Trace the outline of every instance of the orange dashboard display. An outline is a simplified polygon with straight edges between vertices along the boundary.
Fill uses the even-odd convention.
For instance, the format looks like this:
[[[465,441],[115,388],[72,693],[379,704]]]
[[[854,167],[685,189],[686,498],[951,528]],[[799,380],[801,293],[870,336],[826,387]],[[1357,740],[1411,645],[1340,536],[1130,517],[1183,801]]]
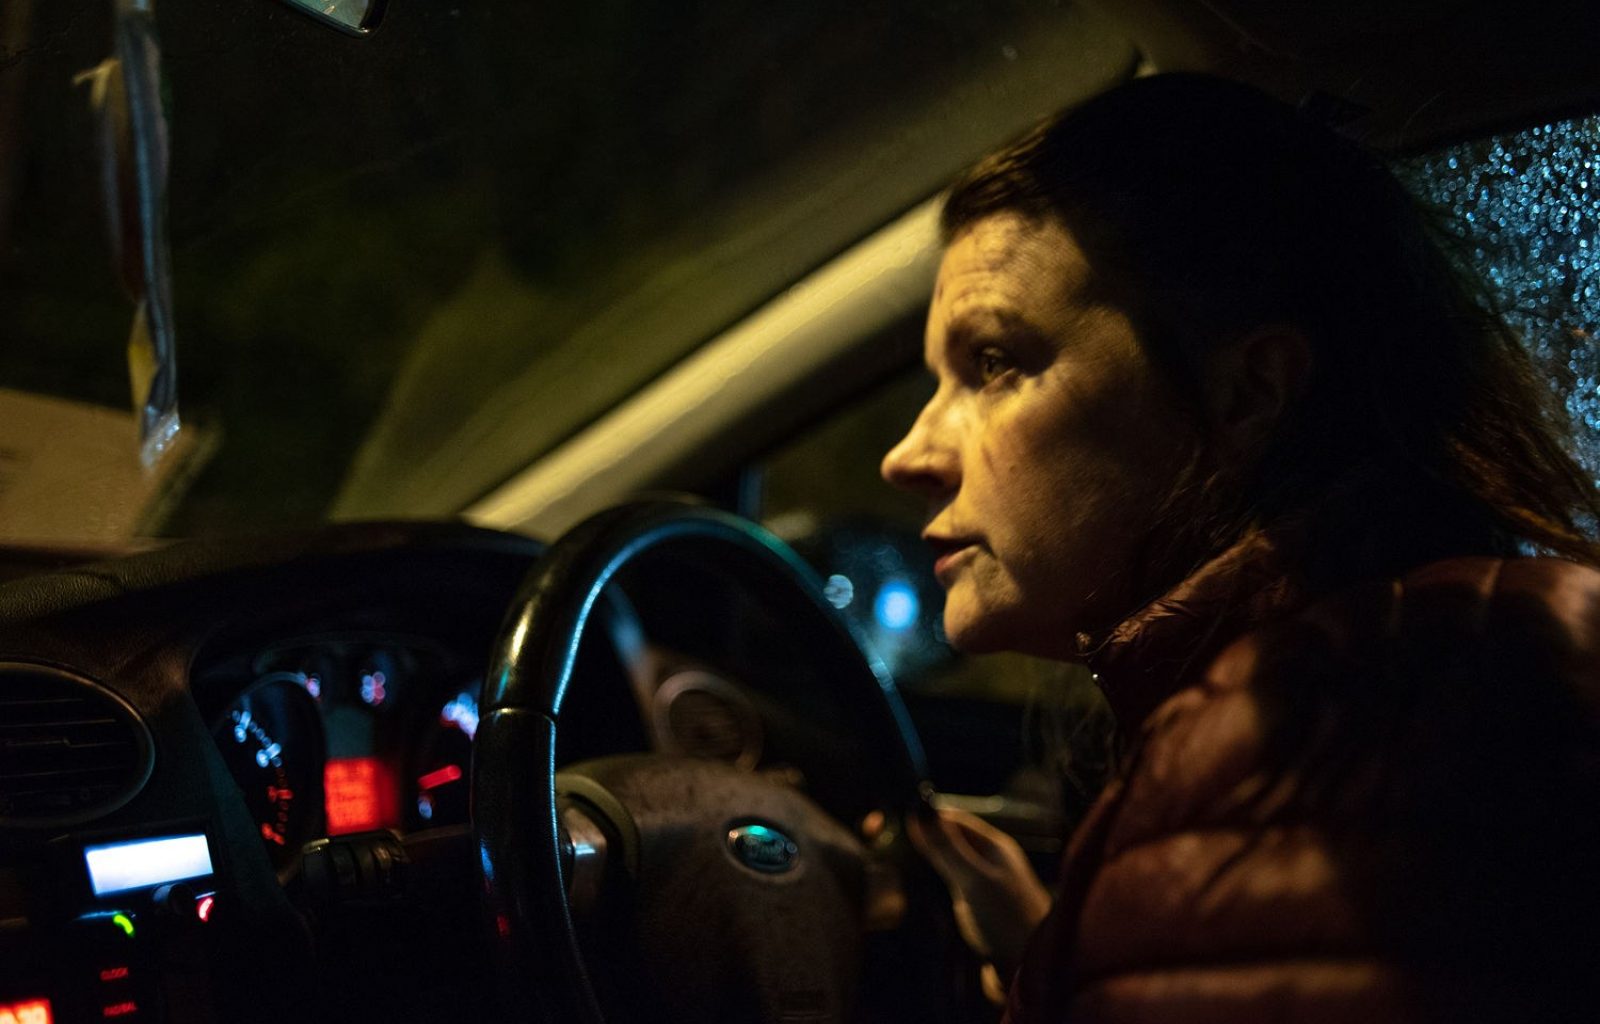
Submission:
[[[373,757],[330,759],[325,768],[325,802],[328,834],[333,835],[396,826],[399,822],[397,791],[392,774],[384,763]]]

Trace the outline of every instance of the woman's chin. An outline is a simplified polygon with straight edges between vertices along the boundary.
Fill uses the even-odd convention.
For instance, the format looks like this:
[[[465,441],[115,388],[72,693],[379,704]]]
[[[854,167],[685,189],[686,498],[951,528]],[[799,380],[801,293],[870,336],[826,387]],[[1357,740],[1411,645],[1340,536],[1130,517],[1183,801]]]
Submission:
[[[957,589],[948,594],[943,616],[944,633],[950,646],[961,653],[972,655],[1011,652],[1060,661],[1082,661],[1082,656],[1075,639],[1074,622],[1082,617],[1064,614],[1050,617],[1028,616],[1018,605],[981,605],[963,600],[966,596]]]
[[[1011,645],[1007,643],[1003,620],[997,621],[998,617],[972,609],[963,608],[959,602],[947,601],[943,618],[945,637],[951,647],[964,654],[985,654],[1011,649]]]

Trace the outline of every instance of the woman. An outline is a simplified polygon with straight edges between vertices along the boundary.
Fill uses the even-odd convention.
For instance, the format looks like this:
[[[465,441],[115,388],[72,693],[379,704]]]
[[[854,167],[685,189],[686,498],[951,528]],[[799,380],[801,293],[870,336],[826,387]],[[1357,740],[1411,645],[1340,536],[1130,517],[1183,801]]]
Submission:
[[[1265,96],[1235,83],[1184,75],[1144,78],[1092,100],[984,161],[953,186],[942,215],[947,247],[929,312],[925,356],[938,390],[882,467],[889,482],[926,495],[950,641],[966,651],[1014,650],[1088,663],[1111,701],[1125,745],[1122,768],[1073,837],[1053,904],[1007,839],[955,814],[912,827],[981,948],[998,962],[1023,961],[1009,992],[1011,1021],[1565,1020],[1600,1011],[1600,657],[1600,553],[1582,526],[1600,518],[1594,487],[1564,449],[1561,419],[1514,335],[1480,301],[1399,185],[1374,156]]]

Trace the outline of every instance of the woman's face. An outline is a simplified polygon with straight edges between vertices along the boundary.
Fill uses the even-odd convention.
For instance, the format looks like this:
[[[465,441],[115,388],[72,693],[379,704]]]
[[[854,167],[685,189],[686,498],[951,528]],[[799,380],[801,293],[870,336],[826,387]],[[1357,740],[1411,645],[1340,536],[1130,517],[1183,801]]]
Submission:
[[[883,459],[882,474],[892,484],[925,495],[931,515],[923,535],[936,551],[935,573],[947,593],[943,624],[953,645],[967,651],[1016,650],[1051,657],[1070,657],[1077,652],[1076,634],[1106,628],[1134,609],[1138,550],[1153,522],[1153,508],[1175,475],[1181,456],[1183,422],[1125,315],[1083,299],[1090,267],[1070,233],[1057,223],[1003,213],[982,219],[955,238],[943,257],[926,326],[925,359],[938,388],[906,435]]]

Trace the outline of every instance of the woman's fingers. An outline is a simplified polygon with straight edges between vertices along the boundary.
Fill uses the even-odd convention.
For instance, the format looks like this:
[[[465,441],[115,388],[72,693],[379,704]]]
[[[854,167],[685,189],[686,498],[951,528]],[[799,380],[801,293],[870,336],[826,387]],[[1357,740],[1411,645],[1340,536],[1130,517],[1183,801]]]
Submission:
[[[1029,934],[1049,910],[1050,895],[1033,871],[1024,852],[1012,837],[967,812],[941,808],[937,814],[907,818],[907,831],[914,844],[949,887],[959,927],[965,939],[979,953],[1004,964],[1014,964]]]
[[[1012,838],[975,815],[963,811],[952,810],[941,813],[941,826],[951,838],[951,845],[961,852],[968,863],[987,874],[1014,868],[1019,861],[1011,856],[1012,850],[1021,855],[1021,849]]]
[[[942,809],[934,813],[907,818],[907,830],[915,846],[948,881],[955,883],[974,870],[981,859],[966,839],[960,826],[952,822],[951,815],[959,812]]]
[[[979,878],[992,883],[1000,883],[1024,871],[1031,877],[1031,867],[1019,845],[1007,834],[968,812],[946,808],[939,810],[936,816],[908,819],[908,830],[915,845],[946,879],[953,882],[975,881]]]

